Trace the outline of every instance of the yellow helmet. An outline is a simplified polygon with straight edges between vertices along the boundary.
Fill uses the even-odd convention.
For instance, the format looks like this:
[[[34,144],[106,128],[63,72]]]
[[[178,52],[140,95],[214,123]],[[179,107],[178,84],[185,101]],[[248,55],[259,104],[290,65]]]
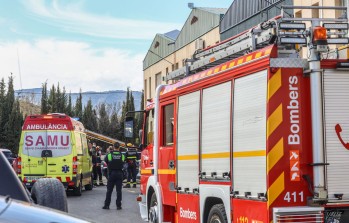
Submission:
[[[127,143],[127,147],[133,147],[133,144],[131,143]]]

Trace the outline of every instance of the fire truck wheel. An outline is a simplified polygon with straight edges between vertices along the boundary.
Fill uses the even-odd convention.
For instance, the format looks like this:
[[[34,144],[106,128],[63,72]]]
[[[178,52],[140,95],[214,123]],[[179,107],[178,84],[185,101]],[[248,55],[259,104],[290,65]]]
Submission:
[[[58,179],[50,178],[42,178],[35,182],[31,191],[31,196],[34,201],[34,203],[51,208],[66,212],[68,212],[67,201],[67,199],[65,189],[63,185]]]
[[[158,211],[157,202],[157,198],[155,193],[153,193],[150,200],[149,217],[149,222],[152,223],[158,223],[158,214],[159,216]]]
[[[93,188],[93,180],[91,175],[90,183],[84,186],[85,188],[85,190],[92,190]]]
[[[82,180],[80,179],[79,185],[74,188],[73,191],[74,195],[77,196],[81,196],[82,192]]]
[[[223,204],[215,204],[211,209],[209,213],[208,220],[207,222],[210,223],[227,223],[227,217],[224,206]]]

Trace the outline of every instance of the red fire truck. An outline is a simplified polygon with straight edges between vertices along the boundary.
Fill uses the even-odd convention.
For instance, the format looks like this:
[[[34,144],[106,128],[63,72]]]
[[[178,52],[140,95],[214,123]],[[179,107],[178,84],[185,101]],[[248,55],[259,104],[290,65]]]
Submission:
[[[292,222],[349,222],[349,85],[348,60],[326,59],[330,44],[347,44],[347,18],[312,19],[294,18],[282,15],[194,55],[194,59],[185,66],[169,74],[168,78],[177,80],[174,84],[157,86],[155,98],[144,112],[145,122],[142,134],[143,147],[140,166],[141,184],[139,202],[142,218],[151,222],[249,223]],[[343,7],[306,7],[284,6],[282,10],[290,8],[333,10],[347,10]],[[306,46],[308,59],[302,59],[299,55],[301,45]],[[132,118],[127,118],[127,131],[132,133]],[[153,117],[153,132],[149,121]],[[311,23],[311,27],[306,28],[306,22]]]

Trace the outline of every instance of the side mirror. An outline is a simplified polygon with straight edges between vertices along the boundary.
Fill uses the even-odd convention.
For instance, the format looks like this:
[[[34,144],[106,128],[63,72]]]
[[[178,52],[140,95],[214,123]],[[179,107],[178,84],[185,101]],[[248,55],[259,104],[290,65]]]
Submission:
[[[143,130],[139,130],[139,143],[142,144],[143,142]]]
[[[139,151],[143,151],[145,147],[145,145],[143,144],[139,144],[138,149]]]
[[[124,134],[125,138],[133,138],[133,131],[134,121],[133,117],[126,117],[125,121],[124,130]]]

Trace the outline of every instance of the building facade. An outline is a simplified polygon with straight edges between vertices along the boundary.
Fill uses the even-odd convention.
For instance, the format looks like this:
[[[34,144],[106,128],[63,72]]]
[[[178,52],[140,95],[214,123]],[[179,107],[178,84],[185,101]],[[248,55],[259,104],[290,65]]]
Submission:
[[[174,81],[167,81],[166,76],[168,73],[184,66],[185,66],[185,60],[192,57],[194,52],[215,44],[220,41],[219,27],[219,23],[226,11],[226,8],[197,8],[193,7],[191,12],[181,30],[174,30],[170,32],[156,35],[143,61],[143,72],[144,90],[145,102],[155,96],[156,87],[161,84],[171,83]],[[148,127],[152,132],[153,128],[153,119],[150,115],[149,125]]]
[[[169,84],[174,81],[169,81],[165,80],[168,73],[186,65],[184,60],[192,58],[194,53],[210,46],[214,45],[256,25],[262,22],[281,14],[281,5],[312,6],[347,6],[349,0],[271,0],[267,1],[253,0],[234,0],[228,9],[220,8],[205,8],[193,7],[191,12],[181,30],[174,30],[167,33],[156,35],[143,61],[143,75],[145,103],[155,96],[156,87],[161,84]],[[287,10],[286,12],[296,17],[311,18],[340,17],[342,12],[333,10],[303,9]],[[300,57],[305,57],[306,50],[304,46],[300,53]],[[348,58],[347,48],[343,48],[343,54]],[[152,130],[152,117],[150,117],[150,130]]]

